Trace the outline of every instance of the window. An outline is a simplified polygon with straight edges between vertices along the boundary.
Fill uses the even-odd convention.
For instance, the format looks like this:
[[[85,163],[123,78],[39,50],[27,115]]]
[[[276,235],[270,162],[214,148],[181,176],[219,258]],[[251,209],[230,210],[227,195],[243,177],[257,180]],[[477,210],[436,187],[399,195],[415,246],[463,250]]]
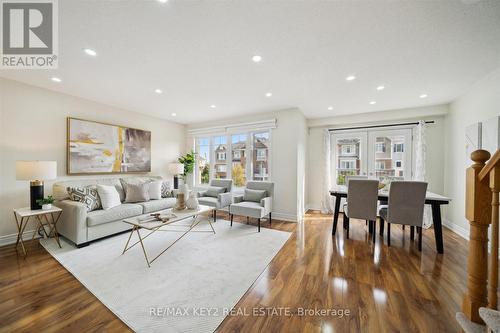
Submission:
[[[195,150],[197,154],[197,171],[195,176],[196,178],[196,183],[201,184],[208,184],[210,177],[209,173],[210,167],[210,138],[199,138],[197,140]]]
[[[205,184],[209,183],[210,179],[233,179],[233,184],[236,188],[245,186],[248,179],[263,181],[269,180],[270,136],[270,131],[249,132],[227,135],[221,135],[209,137],[200,137],[195,140],[195,150],[197,154],[197,166],[195,169],[195,178],[196,184]]]
[[[395,162],[395,167],[398,168],[402,168],[402,161],[398,160],[396,161]]]
[[[353,145],[342,145],[342,154],[347,155],[354,154],[355,152],[355,146]]]
[[[341,160],[340,163],[340,169],[342,169],[351,170],[356,169],[356,161],[354,160]]]
[[[385,170],[385,162],[376,161],[375,164],[375,169],[378,170]]]
[[[393,147],[393,152],[404,152],[404,144],[402,143],[395,143]]]
[[[376,144],[375,142],[375,152],[378,153],[385,153],[386,151],[385,143],[381,142],[377,142]]]

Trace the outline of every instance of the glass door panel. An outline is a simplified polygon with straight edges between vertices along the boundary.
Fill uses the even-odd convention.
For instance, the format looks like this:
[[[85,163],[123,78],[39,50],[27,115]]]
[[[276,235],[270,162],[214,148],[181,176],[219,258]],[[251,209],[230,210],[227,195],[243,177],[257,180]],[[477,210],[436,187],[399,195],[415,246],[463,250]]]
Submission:
[[[213,137],[214,161],[213,166],[213,170],[212,174],[215,179],[227,179],[227,153],[228,149],[227,140],[227,136],[217,136]]]
[[[340,133],[332,135],[332,143],[331,148],[333,153],[332,156],[332,168],[334,171],[334,184],[339,185],[345,185],[345,177],[351,175],[367,175],[367,131],[362,132]]]
[[[246,174],[246,170],[247,158],[246,154],[247,146],[247,134],[236,134],[231,136],[231,143],[232,147],[231,174],[235,187],[245,187],[247,179]]]
[[[368,152],[368,171],[370,178],[374,178],[381,179],[385,178],[406,179],[411,179],[411,172],[412,168],[411,159],[412,146],[411,135],[411,129],[398,129],[396,130],[390,130],[370,131],[368,138],[369,145]]]

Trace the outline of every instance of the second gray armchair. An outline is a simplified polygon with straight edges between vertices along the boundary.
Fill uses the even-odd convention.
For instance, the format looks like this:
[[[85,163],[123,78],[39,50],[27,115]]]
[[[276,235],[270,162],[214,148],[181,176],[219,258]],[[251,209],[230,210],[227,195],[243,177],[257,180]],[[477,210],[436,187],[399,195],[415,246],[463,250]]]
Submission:
[[[258,232],[260,232],[260,228],[261,218],[268,216],[270,225],[271,225],[272,200],[274,193],[274,183],[270,182],[256,181],[248,181],[243,195],[234,196],[234,203],[230,205],[231,225],[232,225],[234,214],[239,215],[256,218],[258,219]]]
[[[213,213],[212,211],[214,222],[215,222],[217,218],[217,210],[224,208],[232,204],[232,199],[232,180],[220,179],[212,179],[209,186],[205,191],[198,192],[198,200],[201,205],[209,206],[213,208]]]

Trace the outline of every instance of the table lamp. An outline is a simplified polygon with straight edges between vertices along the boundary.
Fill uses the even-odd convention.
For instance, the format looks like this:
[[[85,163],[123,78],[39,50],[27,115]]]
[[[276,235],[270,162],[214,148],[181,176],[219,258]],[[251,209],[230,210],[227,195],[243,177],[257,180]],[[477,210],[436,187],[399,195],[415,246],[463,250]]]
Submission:
[[[174,189],[178,189],[178,175],[180,175],[184,173],[184,165],[181,163],[170,163],[168,167],[168,172],[174,176]]]
[[[19,180],[30,181],[30,207],[32,211],[43,208],[36,201],[44,198],[44,185],[43,181],[57,178],[57,161],[16,161],[16,179]]]

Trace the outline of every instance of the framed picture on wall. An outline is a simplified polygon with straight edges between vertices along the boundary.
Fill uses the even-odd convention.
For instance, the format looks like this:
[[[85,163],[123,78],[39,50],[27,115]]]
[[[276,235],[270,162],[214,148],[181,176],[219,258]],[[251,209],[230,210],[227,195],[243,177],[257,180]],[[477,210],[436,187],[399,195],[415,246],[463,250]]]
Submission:
[[[72,175],[107,174],[124,173],[144,173],[151,172],[151,132],[144,130],[68,117],[67,120],[67,174]]]

